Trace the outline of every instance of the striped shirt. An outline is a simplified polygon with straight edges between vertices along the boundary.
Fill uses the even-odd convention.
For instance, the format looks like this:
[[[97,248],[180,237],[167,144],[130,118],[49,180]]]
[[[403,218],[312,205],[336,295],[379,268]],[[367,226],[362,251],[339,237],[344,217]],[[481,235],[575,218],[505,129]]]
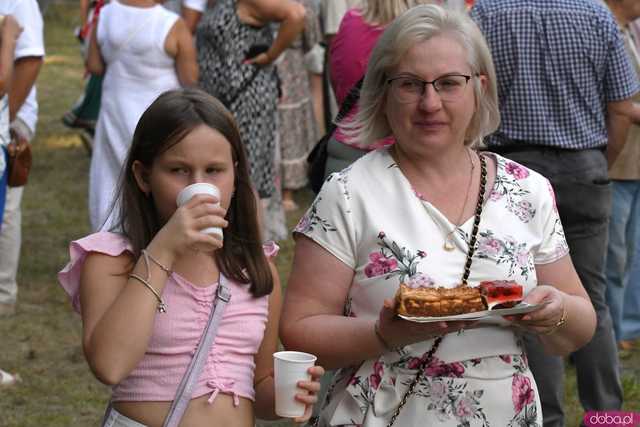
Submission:
[[[502,121],[498,130],[486,139],[487,145],[503,145],[519,141],[531,144],[578,150],[603,147],[607,144],[606,103],[630,98],[640,88],[634,71],[626,56],[623,39],[614,18],[604,4],[596,0],[478,0],[470,13],[484,34],[492,53],[497,73],[499,102]]]

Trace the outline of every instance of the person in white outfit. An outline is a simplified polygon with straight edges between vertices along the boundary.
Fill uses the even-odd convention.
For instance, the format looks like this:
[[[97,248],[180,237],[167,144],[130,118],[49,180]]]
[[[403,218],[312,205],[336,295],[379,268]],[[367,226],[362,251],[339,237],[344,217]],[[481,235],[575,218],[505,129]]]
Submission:
[[[163,92],[183,86],[195,86],[198,79],[198,70],[194,45],[191,34],[182,19],[153,0],[114,0],[102,9],[98,23],[91,38],[87,68],[94,74],[105,74],[102,88],[103,92],[94,143],[94,148],[90,168],[89,193],[89,207],[91,226],[94,231],[110,229],[117,215],[117,210],[112,203],[115,190],[138,120],[146,108]]]
[[[17,40],[22,30],[15,18],[10,15],[0,18],[0,222],[4,212],[4,205],[7,187],[7,170],[8,148],[10,140],[9,119],[9,102],[7,93],[13,76],[13,61],[15,48]],[[13,385],[20,380],[19,375],[10,373],[0,369],[0,389],[9,386]],[[2,231],[0,223],[0,232]]]
[[[36,98],[36,90],[34,84],[43,61],[44,53],[43,30],[43,20],[36,0],[0,0],[0,15],[12,15],[23,30],[17,40],[14,52],[14,65],[13,74],[9,87],[9,109],[12,137],[22,144],[30,142],[34,137],[38,113],[38,106]],[[24,187],[9,187],[6,194],[5,209],[0,232],[0,316],[12,315],[15,310],[18,289],[16,279],[18,268],[21,243],[21,201]]]

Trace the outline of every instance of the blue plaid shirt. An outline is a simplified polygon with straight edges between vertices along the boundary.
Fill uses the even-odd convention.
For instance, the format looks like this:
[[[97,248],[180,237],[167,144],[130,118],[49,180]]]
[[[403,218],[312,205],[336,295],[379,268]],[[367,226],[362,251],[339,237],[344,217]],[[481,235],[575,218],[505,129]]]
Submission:
[[[639,90],[637,78],[625,52],[623,38],[613,17],[605,5],[595,0],[478,0],[470,13],[484,34],[492,53],[497,73],[499,102],[502,121],[497,131],[486,139],[487,145],[504,145],[514,141],[571,149],[584,149],[602,147],[607,144],[606,107],[608,102],[628,99]]]

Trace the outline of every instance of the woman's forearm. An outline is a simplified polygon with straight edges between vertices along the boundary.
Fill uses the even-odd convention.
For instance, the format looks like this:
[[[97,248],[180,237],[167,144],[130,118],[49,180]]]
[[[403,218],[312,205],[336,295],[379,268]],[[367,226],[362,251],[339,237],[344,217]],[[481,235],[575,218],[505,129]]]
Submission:
[[[286,349],[308,352],[318,356],[318,364],[329,370],[347,366],[377,357],[385,352],[384,344],[377,338],[374,328],[375,318],[358,318],[333,315],[316,315],[298,320],[285,328],[281,328],[281,340]]]
[[[3,38],[1,43],[0,52],[0,97],[9,92],[14,63],[14,58],[15,40],[12,38]]]
[[[271,61],[275,61],[294,41],[299,34],[303,31],[304,27],[305,10],[303,6],[295,3],[288,12],[286,18],[281,23],[276,38],[266,53]]]

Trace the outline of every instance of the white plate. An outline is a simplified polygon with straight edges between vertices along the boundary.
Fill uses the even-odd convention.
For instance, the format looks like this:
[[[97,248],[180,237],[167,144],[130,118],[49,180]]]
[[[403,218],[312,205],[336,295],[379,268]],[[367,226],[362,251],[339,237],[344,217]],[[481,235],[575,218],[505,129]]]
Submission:
[[[551,301],[544,301],[538,304],[531,304],[524,302],[522,302],[511,308],[495,309],[489,311],[489,316],[504,316],[509,315],[524,314],[535,311],[547,305]]]
[[[522,302],[511,308],[487,310],[476,312],[450,316],[430,317],[410,316],[400,315],[398,316],[406,320],[418,323],[428,323],[446,321],[469,321],[485,319],[493,317],[528,313],[539,309],[549,303],[547,300],[539,304],[530,304]]]

